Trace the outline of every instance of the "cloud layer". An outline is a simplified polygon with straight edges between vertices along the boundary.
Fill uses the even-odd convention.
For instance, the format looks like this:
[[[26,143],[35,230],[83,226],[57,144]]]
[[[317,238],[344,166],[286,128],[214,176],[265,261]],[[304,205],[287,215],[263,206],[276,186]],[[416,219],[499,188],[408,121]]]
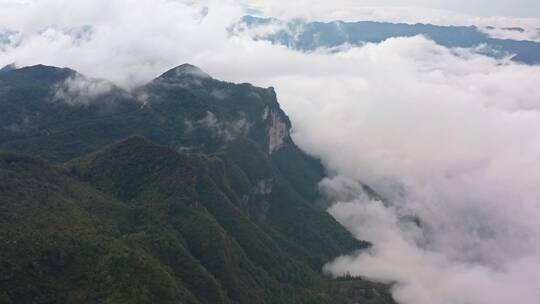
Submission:
[[[371,45],[332,56],[333,68],[343,73],[321,76],[326,72],[313,67],[313,72],[281,79],[276,85],[296,127],[295,139],[304,148],[322,158],[326,167],[337,176],[321,185],[337,203],[329,211],[359,238],[374,242],[374,248],[369,252],[337,259],[325,267],[328,272],[338,275],[348,272],[388,282],[395,282],[394,295],[400,303],[507,303],[511,302],[536,303],[540,295],[536,286],[540,273],[538,249],[540,242],[539,208],[540,140],[537,130],[540,126],[539,95],[540,68],[503,63],[461,50],[448,50],[419,37],[411,39],[392,39],[378,45]],[[385,203],[363,196],[361,187],[351,192],[352,181],[367,183],[385,198]],[[287,83],[295,86],[287,90]]]
[[[243,36],[229,35],[228,28],[241,17],[245,6],[231,1],[205,1],[204,5],[180,1],[155,0],[151,1],[106,0],[80,1],[45,0],[37,2],[0,3],[0,28],[20,33],[0,49],[0,65],[15,62],[21,66],[40,63],[71,67],[88,76],[108,79],[128,88],[144,83],[172,67],[185,62],[196,64],[218,79],[275,87],[282,105],[293,121],[295,140],[306,150],[322,159],[331,177],[321,183],[321,187],[335,203],[329,211],[358,237],[375,243],[371,251],[340,258],[327,265],[325,270],[336,275],[349,272],[385,282],[394,282],[394,296],[402,304],[537,303],[540,296],[537,286],[540,276],[540,205],[540,85],[540,67],[520,65],[479,55],[470,50],[446,49],[422,37],[390,39],[380,44],[372,44],[335,53],[323,50],[305,54]],[[365,194],[360,183],[368,184],[382,196],[384,203]],[[82,86],[86,91],[95,87]]]
[[[323,159],[327,168],[337,176],[322,185],[337,203],[329,211],[359,238],[374,242],[374,248],[369,252],[337,259],[325,267],[328,272],[338,275],[348,272],[388,282],[396,282],[394,294],[400,303],[507,303],[512,302],[535,303],[540,295],[535,283],[540,276],[538,248],[540,241],[539,209],[540,185],[540,139],[537,131],[540,126],[539,95],[540,68],[501,63],[466,51],[448,50],[419,37],[411,39],[392,39],[380,44],[351,50],[341,55],[332,55],[339,71],[351,71],[349,75],[287,77],[275,86],[283,91],[288,82],[296,86],[297,96],[282,96],[286,103],[296,125],[295,139],[303,147]],[[385,203],[371,199],[357,188],[358,197],[340,197],[346,191],[351,192],[351,186],[343,187],[343,181],[366,182],[385,199]],[[314,71],[312,75],[320,75],[322,71]]]

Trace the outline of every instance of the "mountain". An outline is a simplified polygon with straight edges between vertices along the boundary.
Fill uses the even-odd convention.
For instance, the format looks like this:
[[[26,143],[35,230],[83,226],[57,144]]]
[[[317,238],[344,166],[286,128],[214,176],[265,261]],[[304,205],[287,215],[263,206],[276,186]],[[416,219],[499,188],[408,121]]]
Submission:
[[[451,48],[478,48],[480,52],[486,55],[498,58],[511,55],[514,61],[527,64],[540,64],[540,42],[509,40],[492,38],[475,26],[440,26],[428,24],[410,24],[366,21],[352,22],[337,21],[331,22],[308,22],[301,20],[286,22],[271,18],[265,18],[250,16],[245,16],[242,21],[236,28],[239,30],[252,29],[260,27],[271,26],[278,29],[254,37],[257,39],[266,40],[292,48],[304,51],[312,51],[318,48],[328,48],[337,47],[345,44],[360,45],[367,43],[379,43],[387,39],[397,37],[408,37],[423,35],[441,45]],[[508,29],[520,31],[524,29],[510,28]]]
[[[184,65],[172,69],[140,88],[127,92],[103,80],[88,78],[72,70],[43,66],[0,71],[0,149],[7,151],[0,154],[0,303],[348,303],[356,300],[365,303],[392,303],[386,286],[362,280],[336,281],[320,275],[322,265],[337,256],[369,247],[368,243],[356,240],[316,203],[319,198],[317,183],[325,175],[321,164],[297,148],[289,134],[291,123],[279,106],[274,89],[218,81],[194,66]]]

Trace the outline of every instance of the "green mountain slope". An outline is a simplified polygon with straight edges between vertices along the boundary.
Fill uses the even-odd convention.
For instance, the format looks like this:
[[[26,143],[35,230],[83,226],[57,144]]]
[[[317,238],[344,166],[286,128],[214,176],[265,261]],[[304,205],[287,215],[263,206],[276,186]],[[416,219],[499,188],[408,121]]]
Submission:
[[[253,219],[242,209],[237,195],[228,182],[223,161],[215,157],[182,155],[141,138],[132,138],[71,162],[65,168],[53,167],[40,160],[7,153],[0,155],[0,285],[0,294],[16,303],[327,303],[333,294],[332,284],[281,244],[291,242],[286,236]]]
[[[232,179],[244,210],[249,210],[252,216],[266,222],[272,233],[286,234],[295,241],[288,245],[296,252],[311,261],[311,266],[316,269],[333,257],[366,245],[356,241],[324,211],[312,206],[318,195],[317,184],[325,175],[320,163],[308,156],[297,147],[289,136],[290,121],[278,104],[274,90],[254,87],[248,84],[234,84],[215,80],[193,65],[182,65],[167,72],[141,88],[129,93],[116,88],[101,94],[89,97],[87,102],[76,102],[55,98],[58,90],[66,85],[76,72],[51,67],[37,66],[0,73],[0,80],[16,78],[16,82],[5,81],[0,94],[1,127],[4,131],[0,146],[6,150],[37,156],[56,162],[61,162],[90,153],[104,146],[133,135],[141,135],[156,143],[180,151],[219,156],[228,168],[229,179]],[[52,80],[47,88],[34,80],[33,75]],[[97,81],[80,77],[79,82],[85,83]],[[77,100],[77,96],[61,96]],[[307,248],[295,248],[297,243]],[[63,78],[56,75],[64,75],[64,82],[57,82]],[[30,74],[24,78],[18,74]]]
[[[318,198],[317,182],[325,176],[321,164],[301,151],[289,137],[290,121],[279,107],[274,90],[215,80],[194,66],[184,65],[169,71],[143,87],[127,92],[105,81],[87,78],[71,70],[42,66],[0,70],[0,149],[11,151],[0,155],[0,302],[27,303],[306,303],[347,302],[356,297],[346,296],[354,287],[340,288],[340,284],[320,275],[322,265],[336,256],[367,247],[367,243],[356,240],[315,202]],[[362,282],[380,291],[373,303],[386,303],[387,287]],[[21,154],[44,158],[57,166]]]
[[[133,210],[121,203],[96,191],[90,187],[69,177],[59,169],[53,168],[41,161],[4,153],[0,158],[1,212],[0,247],[0,293],[8,303],[148,303],[157,298],[164,303],[174,303],[176,298],[184,298],[186,302],[197,303],[195,299],[181,282],[177,283],[157,260],[146,252],[129,245],[129,239],[121,237],[130,231],[134,214]]]

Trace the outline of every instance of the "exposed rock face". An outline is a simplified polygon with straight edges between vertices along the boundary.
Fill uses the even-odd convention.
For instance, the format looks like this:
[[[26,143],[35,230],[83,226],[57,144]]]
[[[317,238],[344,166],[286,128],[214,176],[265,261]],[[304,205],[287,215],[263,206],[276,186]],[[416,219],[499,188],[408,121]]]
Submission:
[[[262,115],[262,120],[266,120],[267,119],[269,114],[269,110],[268,106],[266,106]]]
[[[271,126],[269,130],[269,155],[283,147],[285,138],[288,134],[288,128],[286,122],[283,121],[276,111],[272,110],[270,113],[271,122]]]
[[[258,181],[255,187],[254,192],[257,195],[267,195],[271,194],[273,187],[273,180],[271,179],[264,179]]]

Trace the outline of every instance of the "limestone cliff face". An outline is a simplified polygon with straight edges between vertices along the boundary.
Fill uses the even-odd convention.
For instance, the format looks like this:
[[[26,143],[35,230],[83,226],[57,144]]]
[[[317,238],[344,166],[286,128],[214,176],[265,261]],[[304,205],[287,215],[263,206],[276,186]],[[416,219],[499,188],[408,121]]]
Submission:
[[[272,155],[272,153],[280,149],[285,144],[285,140],[289,135],[289,127],[284,119],[280,117],[279,113],[275,110],[268,110],[268,108],[265,108],[265,113],[270,113],[262,117],[266,116],[269,126],[268,131],[268,154]]]
[[[254,191],[255,194],[258,195],[267,195],[271,194],[273,187],[273,179],[261,179],[263,180],[259,180],[255,186]]]

